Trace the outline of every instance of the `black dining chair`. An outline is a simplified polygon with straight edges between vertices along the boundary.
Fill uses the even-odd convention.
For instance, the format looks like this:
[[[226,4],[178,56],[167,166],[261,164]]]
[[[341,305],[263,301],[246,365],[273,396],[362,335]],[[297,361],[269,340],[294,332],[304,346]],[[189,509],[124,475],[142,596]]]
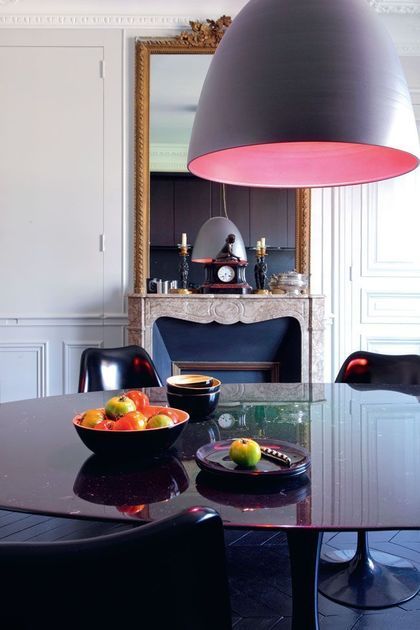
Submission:
[[[1,626],[7,630],[86,630],[127,628],[143,630],[231,630],[231,615],[225,558],[223,525],[219,515],[213,509],[197,507],[189,509],[173,517],[118,533],[81,540],[45,543],[28,543],[0,542],[1,590]]]
[[[81,357],[78,393],[146,387],[157,387],[163,385],[150,356],[142,347],[133,345],[115,348],[88,348],[84,350]]]
[[[332,550],[323,555],[320,565],[319,590],[322,594],[338,603],[360,609],[375,609],[398,605],[414,596],[420,589],[420,574],[415,566],[408,560],[386,553],[375,551],[375,558],[371,555],[368,544],[368,532],[360,529],[357,535],[357,547],[353,553],[348,550],[336,551]],[[414,393],[409,386],[420,385],[420,355],[387,355],[363,351],[358,351],[349,355],[341,367],[336,379],[337,383],[347,383],[358,389],[378,389],[396,391],[404,393]]]

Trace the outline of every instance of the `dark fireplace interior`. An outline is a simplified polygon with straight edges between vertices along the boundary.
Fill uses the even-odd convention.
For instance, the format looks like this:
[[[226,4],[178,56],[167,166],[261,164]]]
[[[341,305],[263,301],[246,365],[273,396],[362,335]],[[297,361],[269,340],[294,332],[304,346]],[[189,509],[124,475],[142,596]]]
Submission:
[[[153,332],[153,356],[156,367],[163,381],[173,373],[173,363],[180,373],[202,373],[203,369],[225,383],[266,382],[301,382],[301,334],[299,322],[290,316],[262,322],[247,324],[239,322],[231,325],[225,325],[214,322],[206,324],[196,323],[168,317],[161,317],[155,322]]]

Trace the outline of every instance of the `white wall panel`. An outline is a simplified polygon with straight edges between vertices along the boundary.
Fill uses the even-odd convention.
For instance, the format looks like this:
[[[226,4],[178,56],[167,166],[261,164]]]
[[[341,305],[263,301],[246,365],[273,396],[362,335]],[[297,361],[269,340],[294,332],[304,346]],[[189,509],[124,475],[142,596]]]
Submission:
[[[85,314],[99,314],[103,312],[103,255],[99,250],[99,235],[103,229],[103,83],[100,75],[100,65],[103,55],[102,47],[32,45],[28,46],[0,46],[0,131],[3,149],[0,153],[0,199],[2,228],[0,232],[0,281],[3,291],[0,312],[2,316],[49,315],[56,316],[77,312]],[[8,281],[13,269],[13,282]]]
[[[47,395],[47,357],[48,343],[44,341],[30,341],[0,342],[0,372],[1,376],[0,385],[0,402],[21,399],[23,393],[25,398],[33,398]]]
[[[63,367],[64,393],[67,394],[77,392],[78,388],[78,377],[80,366],[80,362],[81,356],[84,350],[89,347],[94,347],[99,348],[103,346],[102,340],[96,340],[92,341],[87,341],[84,343],[78,343],[63,341]]]
[[[392,355],[413,354],[420,354],[420,335],[417,337],[407,338],[402,336],[388,337],[377,337],[361,336],[360,348],[372,352]]]
[[[413,292],[409,293],[394,291],[381,292],[375,291],[363,291],[361,293],[361,309],[362,307],[361,320],[361,324],[377,324],[388,323],[411,324],[415,323],[420,324],[420,293]]]
[[[81,353],[87,347],[119,347],[125,344],[127,320],[124,316],[105,319],[101,318],[32,319],[22,320],[16,324],[0,322],[0,402],[30,398],[46,395],[54,395],[77,392]]]

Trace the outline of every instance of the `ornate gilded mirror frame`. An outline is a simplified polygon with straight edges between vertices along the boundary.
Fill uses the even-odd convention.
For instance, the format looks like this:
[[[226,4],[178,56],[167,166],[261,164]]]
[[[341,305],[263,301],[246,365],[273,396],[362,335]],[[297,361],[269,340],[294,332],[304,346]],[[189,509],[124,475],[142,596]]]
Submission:
[[[159,38],[152,40],[139,39],[136,43],[135,121],[135,223],[134,246],[134,293],[142,293],[146,291],[146,279],[149,275],[150,201],[150,168],[150,56],[156,54],[214,54],[217,46],[231,22],[231,17],[223,16],[216,21],[208,20],[204,23],[190,21],[191,29],[173,38]],[[296,194],[296,269],[302,273],[309,274],[310,229],[310,189],[297,189]]]

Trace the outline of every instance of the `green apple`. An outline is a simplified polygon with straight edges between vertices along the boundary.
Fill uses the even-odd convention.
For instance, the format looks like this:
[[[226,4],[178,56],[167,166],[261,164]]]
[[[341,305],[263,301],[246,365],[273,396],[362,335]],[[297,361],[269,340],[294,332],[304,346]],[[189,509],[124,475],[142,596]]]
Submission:
[[[116,419],[127,414],[131,412],[136,411],[136,406],[135,402],[128,397],[123,394],[123,395],[113,397],[106,402],[105,410],[106,414],[109,418]]]
[[[229,453],[230,458],[240,467],[249,468],[255,467],[261,458],[261,451],[258,443],[251,439],[245,438],[241,438],[232,442]]]
[[[164,414],[160,413],[150,417],[147,423],[147,429],[170,427],[174,425],[173,420],[168,416]]]

